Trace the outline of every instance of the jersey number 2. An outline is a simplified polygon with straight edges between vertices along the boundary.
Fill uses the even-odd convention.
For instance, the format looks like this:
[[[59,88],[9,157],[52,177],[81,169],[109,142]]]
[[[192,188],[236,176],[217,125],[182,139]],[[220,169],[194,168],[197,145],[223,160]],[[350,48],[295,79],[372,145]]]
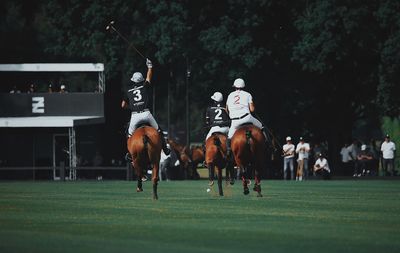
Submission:
[[[140,101],[142,98],[141,91],[139,90],[134,90],[133,93],[135,95],[134,98],[135,101]]]
[[[215,120],[222,120],[221,114],[222,116],[222,110],[220,109],[216,109],[215,112],[216,113]]]
[[[235,95],[234,98],[234,104],[239,104],[240,98],[240,96],[239,95]]]

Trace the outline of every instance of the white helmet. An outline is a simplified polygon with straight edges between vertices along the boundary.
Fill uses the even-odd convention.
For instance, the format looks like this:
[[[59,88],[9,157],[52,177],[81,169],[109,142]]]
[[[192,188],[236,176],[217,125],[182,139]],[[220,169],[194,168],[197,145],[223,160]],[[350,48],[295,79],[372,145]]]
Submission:
[[[221,102],[223,101],[223,97],[222,93],[218,92],[215,92],[211,97],[211,99],[217,102]]]
[[[239,78],[237,78],[234,82],[232,87],[239,88],[243,88],[245,87],[245,83],[243,79]]]
[[[289,136],[287,136],[286,139],[286,141],[291,141],[291,137]]]
[[[135,72],[132,76],[132,78],[130,80],[136,83],[140,83],[140,82],[144,81],[143,75],[139,72]]]

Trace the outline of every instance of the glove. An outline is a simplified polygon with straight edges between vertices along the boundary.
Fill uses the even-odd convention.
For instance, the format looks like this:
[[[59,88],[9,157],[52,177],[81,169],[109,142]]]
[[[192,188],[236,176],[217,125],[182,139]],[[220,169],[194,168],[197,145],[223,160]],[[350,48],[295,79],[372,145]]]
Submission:
[[[146,64],[149,69],[153,68],[152,67],[152,63],[151,60],[150,61],[147,57],[146,60]]]

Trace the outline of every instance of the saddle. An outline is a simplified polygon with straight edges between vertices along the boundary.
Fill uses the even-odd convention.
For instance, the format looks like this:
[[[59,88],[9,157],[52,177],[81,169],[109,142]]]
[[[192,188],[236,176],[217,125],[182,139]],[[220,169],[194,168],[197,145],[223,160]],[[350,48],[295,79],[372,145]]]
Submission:
[[[150,127],[152,126],[148,123],[147,123],[143,122],[145,123],[141,123],[137,126],[136,130],[140,128],[146,127]]]
[[[220,132],[216,131],[218,132],[213,132],[212,135],[213,136],[217,134],[221,134],[222,135],[227,136],[227,134]]]

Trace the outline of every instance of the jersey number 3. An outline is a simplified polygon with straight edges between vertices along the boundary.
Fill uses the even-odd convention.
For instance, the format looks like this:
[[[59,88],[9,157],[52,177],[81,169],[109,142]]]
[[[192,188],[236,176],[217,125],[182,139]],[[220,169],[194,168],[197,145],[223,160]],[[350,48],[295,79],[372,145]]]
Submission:
[[[142,98],[141,91],[139,90],[134,90],[133,93],[135,95],[134,98],[135,101],[139,101],[143,99]]]
[[[221,114],[222,116],[222,110],[220,109],[216,109],[215,112],[216,113],[215,120],[222,120]]]

